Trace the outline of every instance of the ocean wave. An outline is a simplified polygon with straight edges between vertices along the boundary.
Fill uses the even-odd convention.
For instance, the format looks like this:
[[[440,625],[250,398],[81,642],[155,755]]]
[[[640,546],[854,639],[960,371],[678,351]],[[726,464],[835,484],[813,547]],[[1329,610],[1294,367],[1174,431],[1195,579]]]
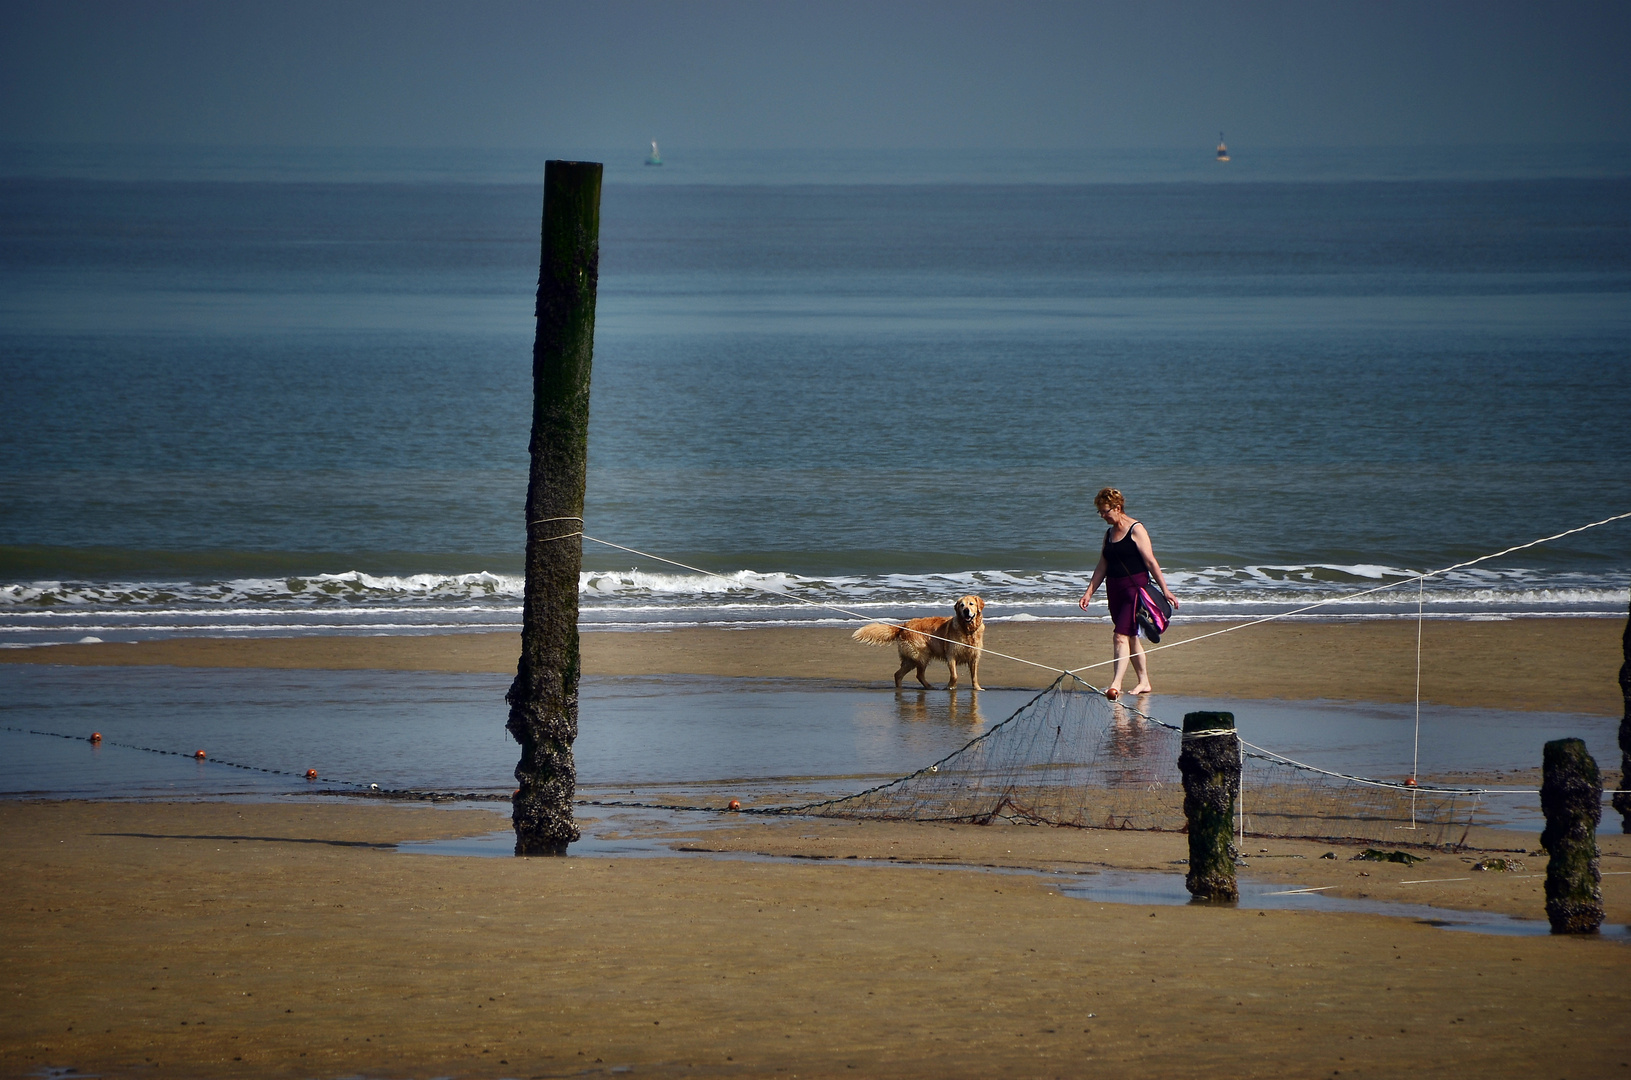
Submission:
[[[76,581],[38,581],[0,585],[0,607],[149,607],[157,605],[193,605],[214,607],[257,603],[291,606],[393,602],[402,603],[490,600],[519,603],[524,591],[523,577],[482,572],[452,575],[426,573],[400,576],[348,572],[279,578],[239,578],[214,581],[98,582]]]
[[[282,612],[331,608],[357,615],[415,611],[422,615],[518,611],[525,595],[522,576],[491,573],[380,575],[349,571],[302,576],[190,581],[37,581],[0,584],[0,611],[7,620],[47,616],[54,612],[144,610],[205,611],[254,619]],[[696,608],[717,611],[756,611],[814,604],[883,611],[909,606],[943,606],[964,593],[979,593],[992,605],[1041,609],[1074,606],[1090,574],[1085,570],[1016,571],[996,569],[955,572],[818,575],[740,570],[719,574],[661,573],[633,569],[584,571],[579,578],[580,605],[586,610],[661,611]],[[1167,580],[1188,607],[1291,605],[1314,603],[1417,604],[1418,587],[1412,570],[1377,564],[1264,564],[1172,569]],[[1470,568],[1428,578],[1419,595],[1422,605],[1623,605],[1627,586],[1621,575],[1545,571],[1529,568]]]

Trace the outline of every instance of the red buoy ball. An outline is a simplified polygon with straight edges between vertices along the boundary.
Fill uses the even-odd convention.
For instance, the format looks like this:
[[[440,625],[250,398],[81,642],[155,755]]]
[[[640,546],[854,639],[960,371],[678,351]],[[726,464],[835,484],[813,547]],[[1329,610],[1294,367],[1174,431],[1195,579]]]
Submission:
[[[1413,777],[1405,779],[1404,785],[1408,787],[1417,787],[1417,780]]]
[[[741,809],[739,800],[735,799],[731,799],[728,804],[728,809],[731,811],[738,811]]]
[[[313,769],[308,769],[305,775],[307,780],[312,781],[318,778],[317,770]]]
[[[199,760],[204,760],[207,756],[205,750],[201,749],[195,751],[194,757]]]
[[[90,736],[89,740],[92,744],[96,744],[102,742],[102,737],[99,732],[95,732]]]

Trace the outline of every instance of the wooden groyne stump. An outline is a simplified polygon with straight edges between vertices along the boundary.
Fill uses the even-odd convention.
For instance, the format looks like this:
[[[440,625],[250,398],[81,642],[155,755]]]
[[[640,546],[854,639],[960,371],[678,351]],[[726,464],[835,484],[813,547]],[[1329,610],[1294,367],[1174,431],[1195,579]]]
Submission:
[[[1601,816],[1602,783],[1598,767],[1581,739],[1570,738],[1547,742],[1544,747],[1541,804],[1547,822],[1540,838],[1549,858],[1545,882],[1546,910],[1554,934],[1596,934],[1604,918],[1595,832]]]
[[[1179,763],[1185,794],[1183,806],[1188,828],[1189,864],[1185,887],[1200,901],[1237,902],[1239,894],[1235,876],[1236,852],[1232,841],[1234,814],[1241,773],[1240,744],[1231,712],[1193,712],[1185,715]]]

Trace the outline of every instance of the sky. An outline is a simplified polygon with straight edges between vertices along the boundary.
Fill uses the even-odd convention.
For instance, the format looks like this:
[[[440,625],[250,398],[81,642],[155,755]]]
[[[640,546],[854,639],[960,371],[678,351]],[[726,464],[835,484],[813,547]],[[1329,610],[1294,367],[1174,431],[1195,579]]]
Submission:
[[[1484,143],[1631,142],[1631,3],[1381,2],[1093,3],[712,0],[440,3],[417,0],[283,0],[273,3],[0,0],[0,142],[183,144],[208,146],[609,147],[660,139],[665,147],[987,149],[1189,146],[1225,131],[1232,143],[1272,146],[1462,145]]]

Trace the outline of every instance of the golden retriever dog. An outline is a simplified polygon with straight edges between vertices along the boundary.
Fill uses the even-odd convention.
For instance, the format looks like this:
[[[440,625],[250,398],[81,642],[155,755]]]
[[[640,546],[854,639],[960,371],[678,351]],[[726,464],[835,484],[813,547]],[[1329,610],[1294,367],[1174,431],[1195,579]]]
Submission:
[[[942,660],[948,665],[950,677],[947,689],[954,689],[958,683],[958,664],[966,665],[974,691],[982,689],[978,680],[978,667],[985,629],[983,619],[984,600],[974,595],[965,595],[955,602],[953,615],[912,619],[902,624],[870,623],[855,631],[852,639],[868,644],[882,646],[894,643],[897,647],[902,664],[893,677],[898,690],[904,675],[915,667],[918,680],[923,687],[932,688],[925,677],[930,660]]]

